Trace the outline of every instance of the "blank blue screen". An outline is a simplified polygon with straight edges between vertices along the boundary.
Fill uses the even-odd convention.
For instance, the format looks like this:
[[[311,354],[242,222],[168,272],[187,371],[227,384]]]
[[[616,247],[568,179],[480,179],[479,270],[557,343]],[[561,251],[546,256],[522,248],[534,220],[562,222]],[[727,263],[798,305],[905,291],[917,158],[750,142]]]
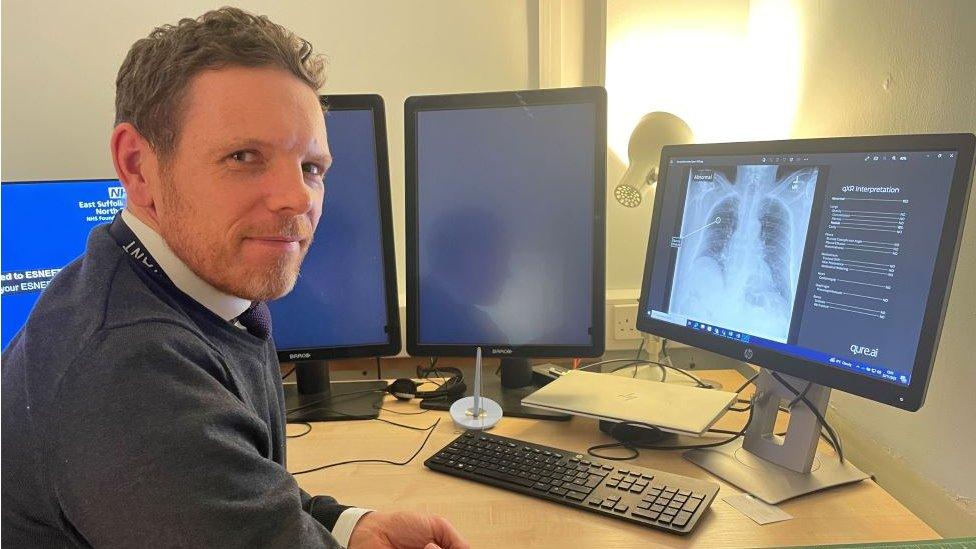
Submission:
[[[333,163],[326,176],[326,190],[323,213],[294,291],[269,305],[272,314],[274,342],[279,350],[313,349],[386,344],[389,340],[386,330],[387,317],[378,170],[373,115],[371,110],[336,110],[327,112],[326,123]]]
[[[591,103],[536,106],[422,111],[417,114],[419,314],[419,340],[420,344],[463,345],[590,345],[593,294],[594,167],[596,131],[596,109]]]
[[[110,222],[125,205],[125,193],[117,179],[101,180],[36,182],[28,183],[3,183],[0,204],[0,245],[2,249],[1,265],[3,288],[0,298],[0,315],[2,319],[2,347],[4,348],[23,325],[36,301],[56,270],[62,268],[84,252],[88,234],[94,226]]]

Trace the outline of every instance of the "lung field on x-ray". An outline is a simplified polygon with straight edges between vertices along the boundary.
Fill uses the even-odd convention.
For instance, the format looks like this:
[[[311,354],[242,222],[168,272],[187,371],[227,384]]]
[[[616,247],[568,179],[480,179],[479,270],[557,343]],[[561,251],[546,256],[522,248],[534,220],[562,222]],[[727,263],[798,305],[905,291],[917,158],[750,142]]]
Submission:
[[[672,239],[672,245],[678,247],[669,312],[710,324],[777,341],[787,342],[794,300],[816,185],[820,170],[816,167],[782,167],[774,165],[746,165],[726,168],[692,168],[688,174],[686,199],[679,235]]]

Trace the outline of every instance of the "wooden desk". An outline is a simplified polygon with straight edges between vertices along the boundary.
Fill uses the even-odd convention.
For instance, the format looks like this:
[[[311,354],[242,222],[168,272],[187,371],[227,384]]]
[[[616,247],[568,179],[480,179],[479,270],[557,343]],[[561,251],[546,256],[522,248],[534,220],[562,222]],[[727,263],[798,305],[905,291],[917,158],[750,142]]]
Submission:
[[[295,477],[300,485],[311,494],[330,494],[343,503],[383,510],[412,510],[439,514],[448,518],[475,548],[570,547],[624,548],[629,547],[756,547],[930,539],[939,535],[871,480],[788,501],[779,505],[795,519],[761,527],[723,501],[723,497],[740,491],[683,459],[680,452],[642,450],[639,459],[625,462],[718,482],[722,487],[708,514],[704,515],[693,533],[687,536],[669,534],[513,492],[430,471],[423,466],[423,461],[460,434],[446,413],[433,411],[412,416],[383,412],[382,418],[424,428],[440,418],[440,423],[417,458],[410,465],[352,464]],[[315,423],[309,435],[288,441],[288,470],[297,471],[336,461],[370,458],[405,460],[416,450],[426,434],[374,421]],[[506,418],[491,432],[583,453],[588,446],[611,440],[598,431],[595,420],[576,417],[568,423]],[[743,379],[736,372],[708,372],[708,376],[733,390]],[[740,429],[746,414],[730,412],[718,423],[718,428]],[[420,411],[415,402],[401,403],[388,396],[384,407],[403,412]],[[304,426],[288,425],[289,435],[304,431]],[[829,446],[821,443],[821,451],[832,454]]]

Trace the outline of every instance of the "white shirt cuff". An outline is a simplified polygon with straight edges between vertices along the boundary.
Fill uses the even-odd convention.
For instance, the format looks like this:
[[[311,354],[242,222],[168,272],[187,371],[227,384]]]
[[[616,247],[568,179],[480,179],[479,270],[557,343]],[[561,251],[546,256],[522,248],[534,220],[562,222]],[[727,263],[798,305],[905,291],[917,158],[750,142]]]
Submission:
[[[333,537],[344,547],[348,546],[353,531],[361,518],[374,510],[352,507],[342,512],[339,516],[332,530]]]

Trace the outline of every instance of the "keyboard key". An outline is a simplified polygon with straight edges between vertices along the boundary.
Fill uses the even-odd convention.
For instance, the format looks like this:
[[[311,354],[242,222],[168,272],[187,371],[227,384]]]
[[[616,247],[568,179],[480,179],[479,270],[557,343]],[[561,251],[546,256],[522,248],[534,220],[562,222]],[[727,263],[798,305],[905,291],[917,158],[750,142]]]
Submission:
[[[618,481],[613,480],[606,482],[606,486],[610,488],[616,488],[618,485]]]
[[[650,508],[652,504],[647,502],[643,501],[638,504],[638,508],[641,509],[646,510]]]
[[[582,501],[586,498],[586,494],[576,491],[569,491],[566,495],[567,498],[576,501]]]
[[[607,509],[611,509],[615,507],[616,503],[608,500],[604,500],[601,505],[602,508]]]
[[[630,492],[639,494],[643,492],[643,488],[637,485],[635,485],[631,487]]]
[[[643,473],[641,475],[642,480],[643,479],[649,481],[653,480],[654,476],[649,474]]]
[[[600,506],[603,502],[603,501],[599,499],[592,499],[588,501],[588,505],[597,507]]]
[[[613,495],[606,498],[608,501],[619,502],[621,498],[619,497],[621,496]]]
[[[561,487],[553,487],[549,489],[549,493],[561,496],[565,496],[568,492],[569,491]]]
[[[629,507],[625,504],[621,503],[619,503],[613,509],[615,512],[624,513],[628,510]]]
[[[656,520],[661,523],[667,524],[671,523],[675,515],[660,514]]]
[[[678,490],[677,494],[680,495],[685,496],[689,496],[691,495],[691,491],[689,490]]]
[[[592,489],[596,488],[602,481],[602,479],[598,477],[591,476],[584,485],[588,488]]]
[[[672,525],[680,528],[685,526],[689,521],[693,515],[691,513],[682,511],[678,513],[672,522]]]
[[[690,513],[694,513],[697,509],[701,503],[701,500],[694,499],[690,499],[683,504],[682,511]]]
[[[547,492],[551,487],[552,486],[547,483],[537,482],[531,487],[534,489],[539,490],[543,492]]]
[[[631,514],[636,517],[641,518],[647,520],[655,520],[657,517],[648,512],[640,510],[634,510]]]
[[[613,466],[609,465],[604,465],[603,464],[602,469],[607,471],[611,471],[613,470]]]
[[[624,491],[628,490],[632,487],[632,483],[628,482],[623,482],[619,483],[619,489]]]
[[[695,499],[702,500],[706,497],[705,494],[696,493],[692,493],[690,497]]]
[[[652,505],[650,509],[653,512],[660,512],[664,511],[665,507],[661,505]]]
[[[672,500],[674,502],[683,503],[688,500],[687,496],[680,495],[676,495]]]

